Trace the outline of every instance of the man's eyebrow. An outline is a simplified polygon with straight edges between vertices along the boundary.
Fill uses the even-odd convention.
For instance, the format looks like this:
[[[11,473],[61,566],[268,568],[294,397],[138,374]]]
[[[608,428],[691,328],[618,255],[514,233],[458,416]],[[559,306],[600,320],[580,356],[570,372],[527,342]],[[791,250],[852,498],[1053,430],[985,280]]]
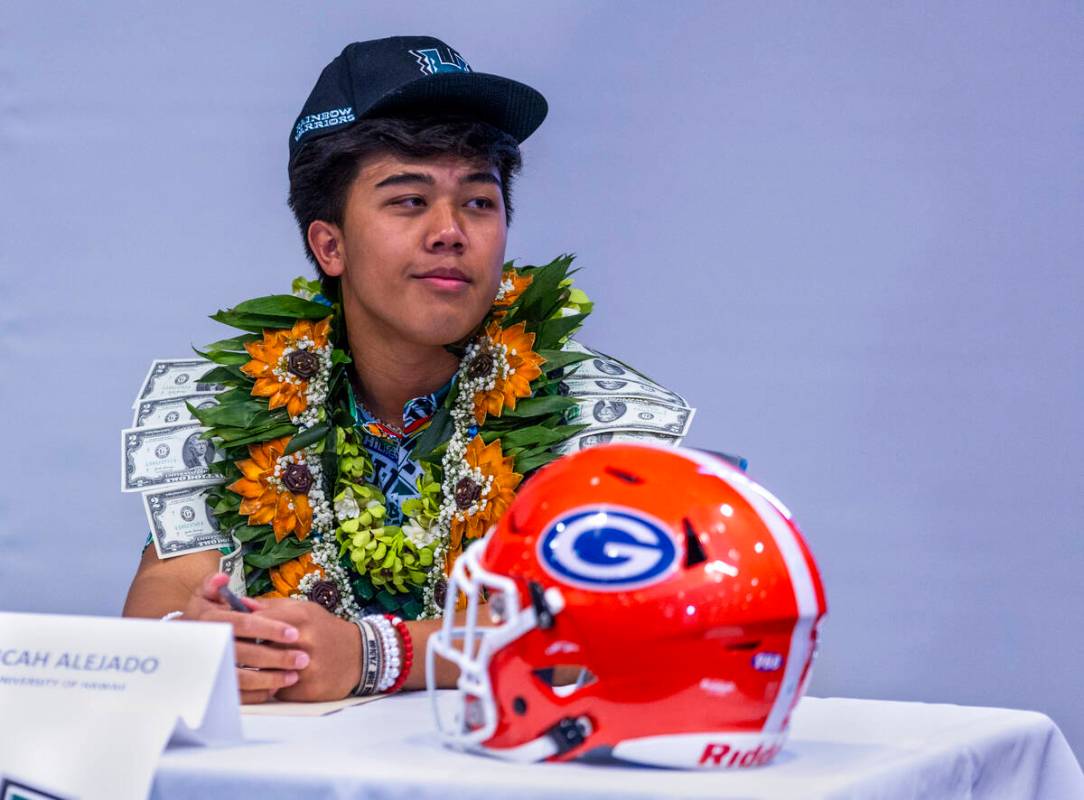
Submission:
[[[434,179],[429,175],[424,173],[408,172],[403,172],[388,177],[377,183],[374,188],[379,188],[396,185],[411,183],[423,183],[429,185],[434,184]]]
[[[415,172],[402,172],[390,176],[377,183],[374,188],[378,188],[413,183],[421,183],[432,186],[435,182],[430,174]],[[489,184],[498,186],[502,185],[500,179],[491,173],[483,170],[466,175],[459,180],[460,184],[477,183]]]
[[[483,183],[501,186],[501,181],[490,172],[480,171],[467,175],[460,179],[460,184],[473,183]]]

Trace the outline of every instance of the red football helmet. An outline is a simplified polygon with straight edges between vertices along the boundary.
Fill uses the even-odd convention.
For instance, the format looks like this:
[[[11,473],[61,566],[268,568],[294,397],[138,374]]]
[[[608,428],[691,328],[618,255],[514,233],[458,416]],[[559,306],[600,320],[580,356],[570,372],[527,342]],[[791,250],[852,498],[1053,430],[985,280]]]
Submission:
[[[783,745],[790,716],[808,681],[825,599],[817,567],[788,511],[775,497],[723,460],[699,451],[630,444],[596,446],[551,463],[527,483],[495,527],[457,560],[449,582],[443,628],[428,640],[427,677],[440,732],[454,745],[520,761],[607,757],[666,767],[745,767],[766,764]],[[434,666],[437,655],[459,666],[458,691],[435,693]],[[466,597],[466,610],[455,620],[460,593]]]

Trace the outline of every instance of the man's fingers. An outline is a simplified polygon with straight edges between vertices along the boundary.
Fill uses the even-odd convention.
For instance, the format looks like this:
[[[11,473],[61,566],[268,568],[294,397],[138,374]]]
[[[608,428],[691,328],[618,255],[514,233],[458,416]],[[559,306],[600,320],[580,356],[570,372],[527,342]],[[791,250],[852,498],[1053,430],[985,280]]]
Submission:
[[[223,604],[219,594],[219,589],[228,584],[229,580],[229,576],[221,572],[207,576],[204,580],[200,590],[201,597],[206,600],[216,604]]]
[[[242,704],[258,704],[268,702],[274,696],[272,692],[265,690],[259,690],[257,691],[241,691],[240,695]]]
[[[290,644],[298,641],[300,634],[297,628],[292,625],[261,615],[214,609],[207,612],[201,618],[206,621],[214,621],[227,622],[233,627],[235,638],[254,639],[284,644]]]
[[[273,669],[286,670],[303,669],[308,665],[310,660],[308,654],[301,650],[284,649],[260,645],[245,641],[235,641],[235,663],[239,666],[264,669]]]
[[[267,598],[259,601],[260,607],[259,612],[260,616],[271,618],[296,625],[305,623],[310,618],[313,611],[313,604],[292,599]],[[327,613],[323,608],[317,605],[320,612]]]
[[[273,693],[285,687],[294,685],[298,679],[298,673],[294,671],[270,670],[257,670],[241,668],[237,670],[239,688],[242,693],[254,691],[267,691]]]

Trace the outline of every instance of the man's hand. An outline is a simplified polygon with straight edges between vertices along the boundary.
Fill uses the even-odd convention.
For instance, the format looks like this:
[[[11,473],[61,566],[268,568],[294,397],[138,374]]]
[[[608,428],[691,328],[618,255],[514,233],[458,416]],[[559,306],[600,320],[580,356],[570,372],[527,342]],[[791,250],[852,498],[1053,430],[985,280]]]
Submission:
[[[289,701],[321,701],[344,699],[358,685],[361,672],[361,644],[360,633],[355,625],[337,617],[316,602],[286,599],[269,599],[259,601],[259,609],[252,617],[299,631],[301,636],[292,644],[308,655],[308,665],[298,673],[298,681],[279,689],[275,695],[279,699]]]
[[[240,599],[253,613],[232,611],[220,598],[219,589],[228,584],[229,577],[223,573],[216,573],[205,578],[200,588],[191,594],[180,619],[229,623],[233,628],[235,643],[235,659],[242,703],[263,703],[282,690],[299,682],[299,671],[309,666],[310,658],[304,649],[299,649],[300,631],[291,624],[260,613],[266,602],[245,598]]]

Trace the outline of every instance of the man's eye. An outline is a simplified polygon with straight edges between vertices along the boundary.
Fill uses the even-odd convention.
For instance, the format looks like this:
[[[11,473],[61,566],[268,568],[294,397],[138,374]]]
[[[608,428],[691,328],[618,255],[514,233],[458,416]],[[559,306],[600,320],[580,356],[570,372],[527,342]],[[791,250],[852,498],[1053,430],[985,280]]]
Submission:
[[[391,202],[392,205],[408,208],[415,208],[424,206],[425,202],[423,198],[416,196],[411,196],[397,199]]]
[[[484,197],[479,197],[468,201],[468,204],[478,208],[491,208],[495,207],[495,203],[491,199]]]

